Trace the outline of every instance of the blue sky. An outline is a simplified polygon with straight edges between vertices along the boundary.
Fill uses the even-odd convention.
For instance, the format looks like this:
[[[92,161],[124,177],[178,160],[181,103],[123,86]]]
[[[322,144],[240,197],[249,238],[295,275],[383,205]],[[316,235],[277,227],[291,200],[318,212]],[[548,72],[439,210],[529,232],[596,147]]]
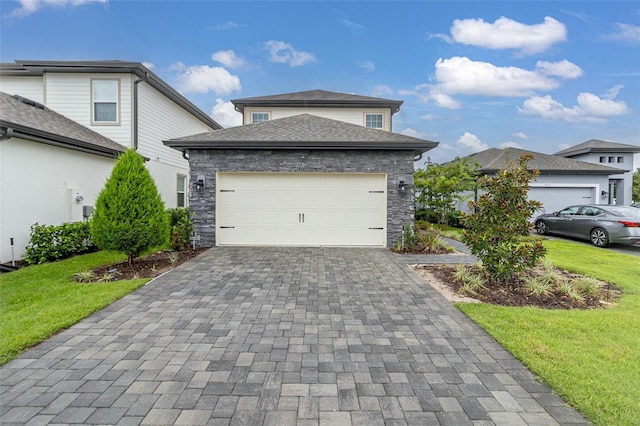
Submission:
[[[428,153],[434,162],[446,161],[491,147],[515,146],[548,154],[593,138],[640,146],[640,2],[636,1],[474,1],[343,1],[236,1],[0,0],[0,61],[11,62],[18,59],[47,60],[117,59],[144,63],[225,127],[240,125],[240,115],[232,110],[231,99],[318,89],[403,100],[401,111],[394,116],[393,131],[440,142],[440,147]]]

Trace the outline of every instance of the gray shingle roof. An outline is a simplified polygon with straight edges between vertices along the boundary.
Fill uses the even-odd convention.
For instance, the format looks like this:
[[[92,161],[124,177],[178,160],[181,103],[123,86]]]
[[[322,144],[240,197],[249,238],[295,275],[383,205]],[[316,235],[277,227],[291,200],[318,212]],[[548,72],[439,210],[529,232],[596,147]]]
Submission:
[[[146,82],[183,108],[206,125],[214,129],[223,128],[203,111],[197,107],[176,90],[165,82],[141,63],[116,60],[78,61],[50,61],[16,60],[15,63],[0,63],[0,71],[3,75],[34,76],[41,75],[45,72],[95,73],[133,73],[139,78],[145,78]]]
[[[344,150],[405,150],[422,153],[436,147],[438,143],[386,131],[374,129],[309,114],[302,114],[288,117],[230,128],[164,141],[166,145],[181,150],[192,148],[217,149],[321,149]]]
[[[0,127],[12,129],[14,137],[45,143],[104,156],[114,156],[125,151],[124,147],[116,142],[77,123],[49,109],[35,103],[31,105],[4,92],[0,92]]]
[[[392,113],[397,112],[404,101],[391,100],[387,99],[320,90],[310,90],[283,94],[237,99],[230,101],[235,105],[237,110],[243,113],[245,106],[290,106],[337,107],[343,107],[347,106],[358,107],[378,107],[391,108]]]
[[[555,153],[554,155],[566,157],[593,152],[635,153],[640,152],[640,146],[636,145],[623,144],[595,139],[590,140],[560,151]]]
[[[531,154],[535,157],[527,163],[530,170],[536,169],[543,173],[562,174],[602,174],[607,175],[624,173],[625,170],[612,167],[565,158],[560,156],[544,154],[531,151],[513,148],[508,148],[502,149],[492,148],[463,158],[477,162],[481,167],[481,172],[487,174],[491,174],[503,169],[507,166],[509,162],[517,162],[524,153]]]

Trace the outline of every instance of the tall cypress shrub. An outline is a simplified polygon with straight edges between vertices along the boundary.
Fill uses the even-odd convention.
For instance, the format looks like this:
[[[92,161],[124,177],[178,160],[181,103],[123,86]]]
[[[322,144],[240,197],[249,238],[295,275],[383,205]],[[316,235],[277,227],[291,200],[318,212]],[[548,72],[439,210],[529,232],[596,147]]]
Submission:
[[[148,248],[166,243],[168,239],[169,229],[168,220],[161,197],[150,174],[144,165],[143,158],[134,149],[129,149],[119,157],[109,178],[97,199],[91,223],[91,233],[94,244],[101,249],[120,251],[126,252],[130,264],[138,256]]]

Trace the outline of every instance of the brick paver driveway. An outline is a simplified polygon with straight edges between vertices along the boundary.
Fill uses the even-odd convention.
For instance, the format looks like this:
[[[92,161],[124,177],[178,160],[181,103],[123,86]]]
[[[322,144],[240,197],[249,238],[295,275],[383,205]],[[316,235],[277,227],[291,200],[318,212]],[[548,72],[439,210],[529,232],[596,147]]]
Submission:
[[[461,425],[467,424],[540,425],[586,423],[499,345],[451,305],[388,250],[326,248],[215,248],[33,349],[1,369],[0,423],[186,424],[279,425]]]

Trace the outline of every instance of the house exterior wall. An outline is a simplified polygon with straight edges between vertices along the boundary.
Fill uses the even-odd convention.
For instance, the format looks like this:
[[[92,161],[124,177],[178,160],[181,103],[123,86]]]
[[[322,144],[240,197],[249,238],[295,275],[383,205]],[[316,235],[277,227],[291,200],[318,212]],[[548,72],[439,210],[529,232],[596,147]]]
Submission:
[[[392,247],[402,236],[403,224],[413,224],[414,216],[414,206],[409,191],[402,195],[398,189],[399,180],[403,180],[409,185],[413,185],[413,153],[402,151],[299,151],[280,150],[276,151],[220,150],[197,150],[191,149],[189,153],[190,177],[193,183],[199,175],[204,175],[206,188],[202,191],[191,190],[190,195],[190,208],[194,215],[194,227],[200,238],[199,245],[212,246],[216,243],[215,234],[216,172],[306,172],[315,173],[328,172],[361,173],[387,173],[387,244]]]
[[[94,206],[97,196],[110,174],[114,164],[114,159],[80,152],[20,139],[14,138],[0,142],[0,262],[6,262],[11,260],[10,238],[14,238],[15,259],[21,259],[24,255],[29,239],[31,225],[35,223],[52,225],[83,220],[82,213],[82,205]],[[81,203],[74,202],[76,192],[85,197]]]
[[[628,172],[609,176],[609,180],[616,181],[617,193],[616,204],[621,205],[630,205],[632,202],[632,190],[633,172],[635,171],[634,162],[634,153],[622,153],[611,151],[609,152],[594,152],[571,156],[572,159],[602,165],[628,170]],[[604,163],[600,163],[600,157],[606,157]],[[615,161],[609,163],[609,157],[613,157]],[[622,157],[623,162],[618,162],[618,157]],[[608,185],[602,189],[608,190]]]
[[[269,112],[271,120],[297,115],[305,113],[345,122],[361,126],[365,126],[365,114],[370,113],[379,113],[383,114],[383,130],[392,131],[392,120],[390,108],[361,108],[339,107],[331,108],[309,107],[245,107],[243,124],[251,124],[252,112]]]
[[[37,76],[33,77],[3,76],[0,73],[0,91],[12,95],[18,94],[19,95],[37,102],[43,104],[45,103],[44,94],[44,86],[42,77]]]

